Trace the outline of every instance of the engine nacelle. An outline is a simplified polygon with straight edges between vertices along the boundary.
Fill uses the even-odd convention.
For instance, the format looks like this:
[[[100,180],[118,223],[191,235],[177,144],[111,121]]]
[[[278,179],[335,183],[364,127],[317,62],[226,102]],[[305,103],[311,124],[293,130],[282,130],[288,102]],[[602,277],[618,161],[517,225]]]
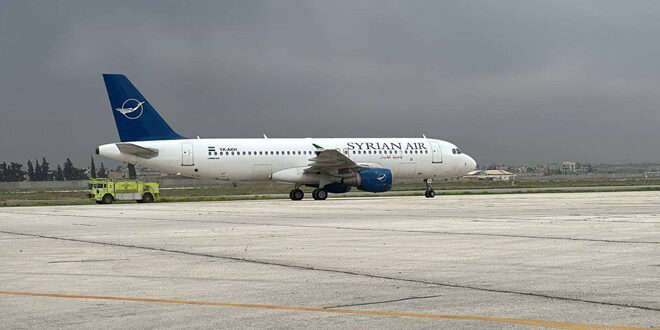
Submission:
[[[372,168],[370,169],[365,169],[355,172],[353,176],[348,178],[343,179],[342,183],[346,185],[356,186],[360,190],[371,192],[383,192],[391,190],[393,176],[391,170],[383,168]]]
[[[346,184],[342,184],[337,182],[333,182],[335,183],[328,184],[323,187],[327,192],[338,194],[343,193],[349,192],[351,188],[351,186]]]

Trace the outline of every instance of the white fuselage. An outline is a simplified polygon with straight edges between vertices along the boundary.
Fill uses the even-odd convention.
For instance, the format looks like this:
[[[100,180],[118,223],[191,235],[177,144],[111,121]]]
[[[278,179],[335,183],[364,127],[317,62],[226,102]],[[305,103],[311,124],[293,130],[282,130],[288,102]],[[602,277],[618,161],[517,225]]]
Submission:
[[[130,142],[139,146],[158,150],[157,157],[145,158],[128,153],[122,153],[115,143],[99,146],[98,155],[121,161],[140,165],[172,174],[189,177],[230,181],[280,181],[307,184],[319,179],[297,175],[310,164],[309,159],[315,157],[315,152],[324,149],[336,149],[356,163],[371,167],[378,167],[390,169],[395,180],[406,179],[435,179],[461,176],[473,170],[476,165],[474,160],[466,154],[462,154],[456,146],[446,141],[424,138],[263,138],[259,139],[195,139]]]

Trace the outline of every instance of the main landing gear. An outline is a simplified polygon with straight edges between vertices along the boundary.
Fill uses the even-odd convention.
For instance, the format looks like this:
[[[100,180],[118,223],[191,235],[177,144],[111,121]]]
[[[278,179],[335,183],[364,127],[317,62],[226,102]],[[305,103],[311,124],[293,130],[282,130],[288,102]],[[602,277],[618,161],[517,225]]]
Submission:
[[[290,199],[295,201],[300,200],[302,200],[304,196],[304,192],[300,189],[299,190],[299,186],[296,186],[289,194]],[[325,200],[328,196],[328,192],[323,189],[317,188],[313,190],[312,195],[315,200]]]
[[[295,189],[291,191],[289,195],[291,200],[302,200],[304,196],[304,192],[297,187]]]
[[[434,198],[435,196],[435,192],[431,186],[431,179],[425,179],[424,182],[426,186],[426,190],[425,195],[426,198]]]
[[[313,190],[312,195],[315,200],[324,200],[327,198],[328,194],[326,190],[318,188],[317,188]]]

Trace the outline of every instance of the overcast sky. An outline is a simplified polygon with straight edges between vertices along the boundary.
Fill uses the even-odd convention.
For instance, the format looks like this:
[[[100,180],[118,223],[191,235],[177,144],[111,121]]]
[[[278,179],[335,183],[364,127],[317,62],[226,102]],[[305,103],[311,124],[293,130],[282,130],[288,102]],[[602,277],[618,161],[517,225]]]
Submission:
[[[53,162],[61,162],[68,156],[85,166],[96,145],[119,141],[100,73],[125,73],[178,133],[192,137],[260,137],[264,132],[270,137],[417,137],[424,134],[453,142],[481,163],[541,163],[562,161],[623,162],[660,161],[660,1],[308,1],[152,1],[0,1],[0,162],[47,156]]]

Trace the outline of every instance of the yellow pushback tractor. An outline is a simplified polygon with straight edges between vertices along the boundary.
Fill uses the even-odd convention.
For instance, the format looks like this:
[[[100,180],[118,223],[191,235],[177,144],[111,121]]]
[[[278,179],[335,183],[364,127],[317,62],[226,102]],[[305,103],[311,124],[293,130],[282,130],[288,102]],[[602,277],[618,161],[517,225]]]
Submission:
[[[94,179],[89,181],[88,186],[88,197],[99,204],[110,204],[116,201],[134,200],[140,203],[150,203],[155,201],[159,195],[159,184],[157,183],[134,181],[114,181],[103,179]]]

